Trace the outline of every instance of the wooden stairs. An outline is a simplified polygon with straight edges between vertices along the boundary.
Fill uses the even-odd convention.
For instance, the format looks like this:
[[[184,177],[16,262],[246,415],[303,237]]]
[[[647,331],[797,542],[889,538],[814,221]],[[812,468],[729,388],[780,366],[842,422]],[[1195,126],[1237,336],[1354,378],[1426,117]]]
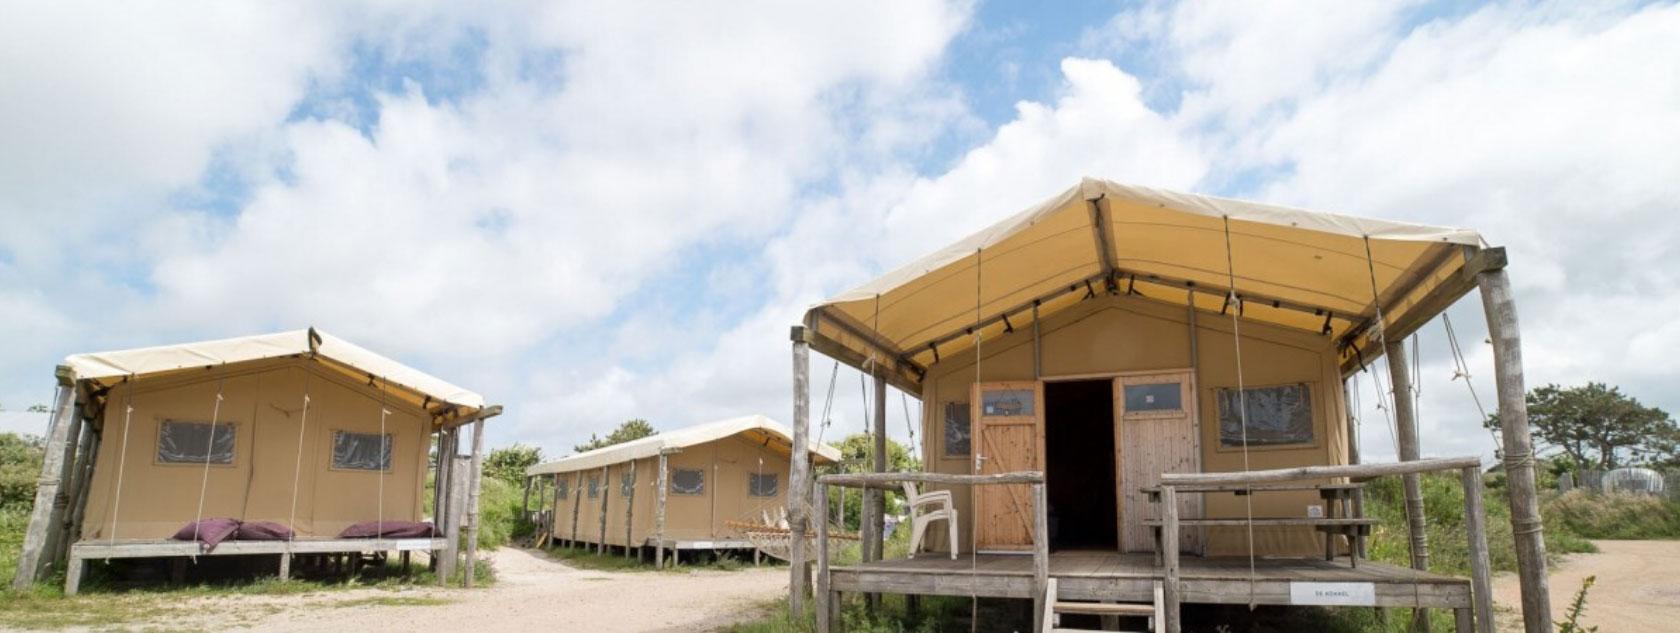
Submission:
[[[1161,620],[1164,601],[1162,582],[1157,581],[1154,586],[1154,599],[1152,604],[1116,602],[1064,601],[1059,596],[1056,577],[1047,579],[1045,590],[1045,607],[1040,630],[1046,633],[1076,633],[1090,630],[1061,627],[1061,615],[1092,615],[1101,616],[1104,624],[1103,630],[1117,630],[1118,618],[1122,617],[1145,618],[1146,628],[1142,633],[1155,632]]]

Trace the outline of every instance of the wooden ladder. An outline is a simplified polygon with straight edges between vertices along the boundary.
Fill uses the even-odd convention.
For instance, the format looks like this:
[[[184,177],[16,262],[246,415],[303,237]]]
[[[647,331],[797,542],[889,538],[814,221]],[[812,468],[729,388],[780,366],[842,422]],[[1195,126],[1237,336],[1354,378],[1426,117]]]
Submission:
[[[1112,618],[1125,617],[1146,617],[1146,632],[1158,631],[1158,623],[1162,622],[1162,614],[1164,601],[1163,586],[1160,581],[1154,582],[1153,603],[1065,601],[1059,597],[1056,578],[1052,577],[1046,581],[1043,621],[1039,630],[1045,633],[1070,633],[1089,630],[1060,627],[1060,616],[1064,614],[1101,615],[1106,622]]]

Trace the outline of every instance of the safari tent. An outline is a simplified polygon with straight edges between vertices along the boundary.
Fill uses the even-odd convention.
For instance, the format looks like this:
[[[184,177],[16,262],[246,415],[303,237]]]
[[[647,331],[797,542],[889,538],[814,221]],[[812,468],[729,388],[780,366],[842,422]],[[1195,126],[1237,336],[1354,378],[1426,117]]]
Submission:
[[[57,563],[67,562],[67,591],[74,592],[86,559],[251,554],[278,554],[283,577],[294,555],[400,552],[453,550],[443,537],[390,538],[385,524],[425,521],[423,493],[434,444],[444,456],[459,447],[458,430],[469,423],[481,433],[484,420],[501,412],[479,395],[329,335],[310,329],[231,339],[69,356],[57,370],[59,389],[48,433],[48,456],[17,579],[23,585]],[[209,518],[273,522],[293,531],[291,540],[224,542],[207,551],[198,543],[170,539],[182,527]],[[473,466],[439,458],[435,468],[440,491],[476,489]],[[457,531],[470,503],[440,497],[432,501],[445,512],[439,528]],[[375,538],[339,538],[348,527],[373,521]],[[477,462],[481,441],[473,442],[473,461]],[[447,556],[443,572],[452,569],[454,556]]]
[[[722,550],[747,549],[755,547],[735,524],[781,520],[787,497],[787,474],[793,445],[789,429],[764,416],[754,415],[700,424],[578,454],[528,468],[527,475],[544,488],[536,497],[547,504],[548,532],[553,542],[596,547],[600,551],[619,547],[627,556],[651,547],[658,565],[664,566],[666,550],[678,561],[682,550]],[[836,464],[841,455],[835,448],[813,442],[806,448],[812,464]]]
[[[1409,379],[1403,340],[1479,286],[1495,351],[1507,465],[1529,622],[1545,621],[1543,548],[1540,544],[1514,312],[1503,255],[1472,230],[1376,220],[1086,179],[1055,196],[942,249],[812,307],[793,331],[794,437],[809,433],[809,349],[874,376],[878,395],[891,386],[921,400],[924,472],[821,476],[812,490],[817,500],[789,502],[795,531],[816,536],[794,560],[816,559],[818,614],[830,613],[842,592],[1032,597],[1046,627],[1054,614],[1102,612],[1066,601],[1134,602],[1174,631],[1180,602],[1440,607],[1456,610],[1462,626],[1491,626],[1484,572],[1468,580],[1428,573],[1420,504],[1403,529],[1413,533],[1413,570],[1360,560],[1363,539],[1377,524],[1360,513],[1362,480],[1379,475],[1404,475],[1408,500],[1421,504],[1416,477],[1430,470],[1450,470],[1477,484],[1468,539],[1486,539],[1480,534],[1479,459],[1422,460],[1410,397],[1390,397],[1402,463],[1361,465],[1347,400],[1347,381],[1387,354],[1386,382],[1405,395]],[[825,555],[827,524],[804,509],[823,506],[830,487],[895,488],[905,482],[954,491],[963,557],[954,563],[932,556],[886,562],[867,522],[862,564],[830,568]],[[1350,602],[1316,602],[1298,591],[1321,582],[1351,582]],[[791,596],[797,610],[809,572],[795,563]],[[795,490],[813,479],[808,465],[793,463]],[[935,530],[929,541],[937,551],[951,546]],[[952,219],[991,210],[954,208]]]

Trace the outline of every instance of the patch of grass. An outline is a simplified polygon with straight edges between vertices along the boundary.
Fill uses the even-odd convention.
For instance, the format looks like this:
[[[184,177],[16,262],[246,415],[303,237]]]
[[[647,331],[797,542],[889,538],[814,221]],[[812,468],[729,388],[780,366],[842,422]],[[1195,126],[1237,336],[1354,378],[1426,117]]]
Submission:
[[[1464,530],[1463,493],[1459,478],[1452,473],[1432,473],[1422,477],[1426,530],[1432,571],[1461,576],[1469,575],[1468,548]],[[1370,482],[1365,489],[1365,515],[1382,520],[1367,543],[1372,560],[1405,566],[1410,564],[1409,539],[1406,524],[1402,479],[1396,477],[1388,477]],[[1507,493],[1500,488],[1487,488],[1483,494],[1490,563],[1495,571],[1515,570],[1516,560]],[[1543,512],[1544,534],[1549,555],[1596,551],[1592,544],[1559,519],[1556,513]]]
[[[335,602],[328,605],[335,608],[348,608],[372,606],[389,606],[393,607],[412,606],[438,606],[450,604],[454,601],[443,598],[422,596],[376,596],[365,598]]]
[[[934,632],[948,630],[968,630],[971,601],[966,598],[936,597],[922,597],[916,612],[912,613],[904,596],[884,594],[880,607],[872,618],[866,611],[861,599],[847,600],[841,607],[841,625],[838,630],[863,633]],[[806,611],[797,617],[792,615],[784,599],[761,604],[761,618],[722,629],[726,633],[807,633],[814,630],[815,620],[808,600]],[[1014,610],[1008,601],[981,600],[981,630],[991,631],[995,626],[1015,623],[1009,616],[1018,614],[999,612]]]
[[[1680,501],[1666,499],[1660,496],[1618,493],[1592,494],[1584,490],[1577,489],[1548,499],[1543,506],[1543,515],[1568,531],[1586,538],[1628,540],[1680,539]]]

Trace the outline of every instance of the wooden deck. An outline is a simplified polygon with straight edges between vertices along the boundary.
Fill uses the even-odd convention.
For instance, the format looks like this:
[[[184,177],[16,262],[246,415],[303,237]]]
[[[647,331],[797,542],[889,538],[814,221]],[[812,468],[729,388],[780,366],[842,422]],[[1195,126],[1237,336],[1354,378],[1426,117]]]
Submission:
[[[76,595],[87,561],[123,558],[194,558],[202,556],[280,555],[280,576],[283,581],[289,576],[291,556],[317,554],[371,554],[379,552],[409,552],[418,551],[435,552],[447,549],[447,538],[358,538],[354,539],[302,537],[291,541],[252,541],[230,540],[222,542],[212,551],[203,553],[199,542],[168,539],[129,539],[113,541],[84,541],[73,544],[69,552],[65,584],[65,595]]]
[[[1463,609],[1472,607],[1470,580],[1362,560],[1356,569],[1344,562],[1310,558],[1256,558],[1252,602],[1265,605],[1323,605],[1448,608]],[[929,552],[914,559],[899,559],[830,568],[831,591],[1032,599],[1034,577],[1032,556],[999,554],[965,555],[955,559]],[[1058,580],[1060,599],[1151,602],[1154,584],[1165,576],[1150,554],[1127,554],[1099,551],[1062,551],[1050,555],[1050,576]],[[1250,600],[1250,569],[1248,559],[1183,556],[1180,574],[1184,603],[1221,604],[1248,604]]]

